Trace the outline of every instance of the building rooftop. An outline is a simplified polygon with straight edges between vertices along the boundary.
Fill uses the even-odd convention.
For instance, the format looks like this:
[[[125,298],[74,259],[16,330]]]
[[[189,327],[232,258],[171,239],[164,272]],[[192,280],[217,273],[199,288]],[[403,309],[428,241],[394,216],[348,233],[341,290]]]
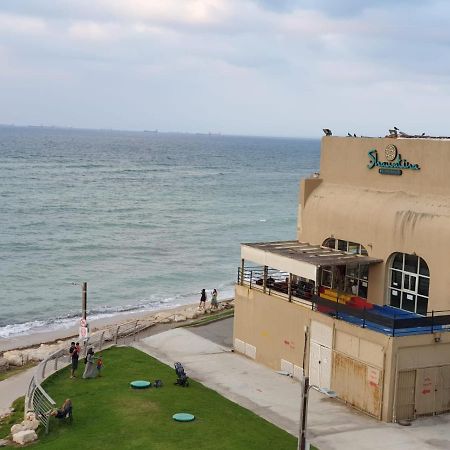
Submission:
[[[310,264],[317,267],[324,266],[333,266],[355,264],[372,264],[382,262],[383,260],[367,256],[336,250],[321,246],[294,240],[292,241],[264,242],[265,243],[247,243],[241,244],[241,252],[242,258],[248,259],[256,263],[272,266],[269,264],[265,264],[268,254],[271,254]]]

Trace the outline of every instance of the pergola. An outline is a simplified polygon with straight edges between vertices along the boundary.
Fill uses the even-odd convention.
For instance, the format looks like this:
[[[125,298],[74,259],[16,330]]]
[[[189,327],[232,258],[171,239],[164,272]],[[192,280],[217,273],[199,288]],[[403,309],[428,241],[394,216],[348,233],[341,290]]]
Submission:
[[[245,266],[245,261],[248,260],[259,265],[264,266],[263,285],[264,292],[267,285],[267,269],[270,267],[290,274],[289,280],[288,293],[290,298],[290,287],[293,275],[305,278],[314,281],[316,286],[318,286],[320,268],[324,266],[337,266],[357,264],[374,264],[382,262],[382,260],[365,255],[355,254],[345,252],[313,244],[297,241],[280,241],[276,242],[254,243],[247,243],[241,244],[241,273],[244,273]],[[243,277],[241,277],[241,285],[243,282]]]

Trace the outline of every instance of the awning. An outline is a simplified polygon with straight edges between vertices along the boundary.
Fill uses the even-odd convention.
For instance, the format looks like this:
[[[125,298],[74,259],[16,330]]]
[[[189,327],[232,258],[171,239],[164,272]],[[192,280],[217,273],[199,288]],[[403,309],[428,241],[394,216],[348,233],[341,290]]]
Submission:
[[[280,242],[250,243],[241,244],[241,258],[245,260],[249,260],[257,264],[273,268],[312,280],[316,280],[317,269],[322,266],[332,266],[358,264],[373,264],[382,262],[382,259],[373,258],[365,255],[352,254],[322,246],[296,241],[278,241]]]

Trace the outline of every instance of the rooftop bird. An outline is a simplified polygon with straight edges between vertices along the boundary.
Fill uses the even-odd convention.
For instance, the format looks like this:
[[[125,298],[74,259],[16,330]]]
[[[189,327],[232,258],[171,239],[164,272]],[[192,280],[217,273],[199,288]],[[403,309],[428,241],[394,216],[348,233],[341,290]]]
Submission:
[[[324,128],[323,131],[325,135],[326,136],[330,136],[332,135],[332,131],[330,129]]]

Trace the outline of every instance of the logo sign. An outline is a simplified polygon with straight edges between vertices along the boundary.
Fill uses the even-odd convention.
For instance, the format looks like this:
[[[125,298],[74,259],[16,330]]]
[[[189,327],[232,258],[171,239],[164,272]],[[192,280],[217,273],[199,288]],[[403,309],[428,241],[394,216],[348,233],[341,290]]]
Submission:
[[[389,144],[384,151],[386,161],[380,161],[378,155],[377,149],[372,149],[368,152],[369,160],[368,168],[371,169],[378,167],[378,171],[380,174],[391,175],[402,175],[403,170],[412,170],[416,171],[420,170],[419,164],[414,164],[405,159],[403,159],[397,148],[394,144]]]

